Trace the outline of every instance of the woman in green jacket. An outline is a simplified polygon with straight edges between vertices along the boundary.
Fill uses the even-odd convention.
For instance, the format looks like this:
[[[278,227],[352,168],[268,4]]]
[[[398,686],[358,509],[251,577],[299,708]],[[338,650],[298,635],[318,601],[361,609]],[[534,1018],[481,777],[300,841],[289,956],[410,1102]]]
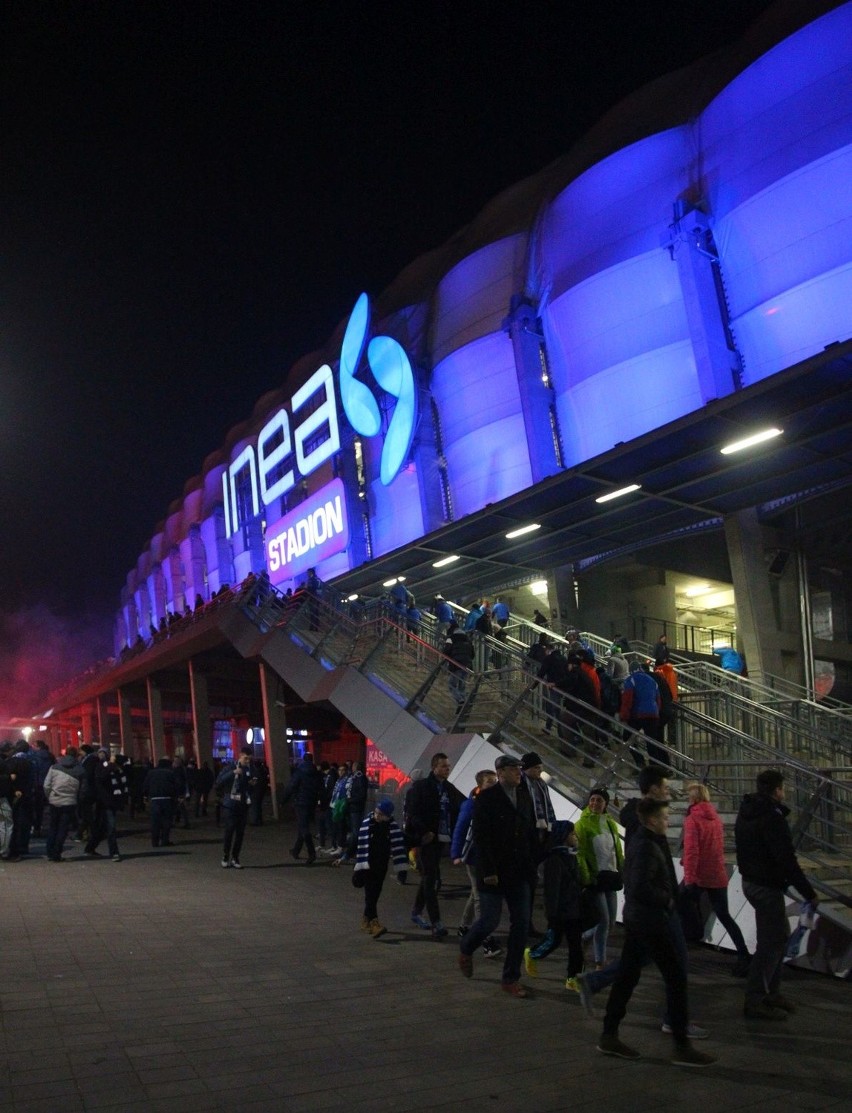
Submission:
[[[617,893],[622,887],[623,849],[617,825],[606,813],[610,795],[605,788],[596,788],[591,791],[587,804],[575,826],[578,842],[581,871],[588,876],[589,882],[596,890],[599,912],[598,924],[584,934],[584,941],[592,938],[596,968],[601,969],[606,963],[606,946],[611,925],[615,922],[617,907]]]

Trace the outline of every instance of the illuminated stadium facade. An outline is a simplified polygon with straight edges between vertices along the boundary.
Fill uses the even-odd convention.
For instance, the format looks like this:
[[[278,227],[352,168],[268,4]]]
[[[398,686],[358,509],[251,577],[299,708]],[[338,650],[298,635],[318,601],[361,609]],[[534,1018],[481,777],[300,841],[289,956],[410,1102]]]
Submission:
[[[115,627],[117,653],[164,617],[264,569],[281,590],[301,584],[310,567],[345,590],[376,592],[387,574],[407,571],[428,595],[440,589],[460,595],[522,582],[525,574],[548,576],[553,614],[572,617],[565,582],[587,568],[589,614],[579,613],[585,628],[604,628],[618,621],[594,601],[605,561],[666,539],[671,549],[696,530],[724,537],[740,613],[739,627],[754,669],[803,674],[801,645],[783,661],[760,641],[761,616],[744,614],[737,578],[753,574],[755,529],[763,531],[758,563],[797,549],[777,514],[797,504],[813,508],[848,478],[847,413],[852,293],[852,5],[844,3],[804,26],[785,26],[785,9],[772,9],[743,42],[648,86],[619,106],[564,158],[500,196],[450,242],[407,268],[374,304],[353,292],[353,310],[321,351],[302,358],[190,480],[127,578]],[[708,449],[774,421],[784,434],[761,450],[759,465],[788,477],[736,502],[743,475],[732,470],[724,490],[687,491],[694,449]],[[477,564],[475,550],[444,580],[425,570],[454,545],[452,527],[470,520],[484,537],[534,515],[544,529],[503,552],[497,568]],[[641,486],[616,512],[638,516],[640,524],[620,535],[611,518],[589,523],[580,545],[556,511],[571,503],[574,519],[588,514],[566,482],[583,475],[589,498],[631,481]],[[669,464],[684,460],[682,483],[659,483],[635,459],[621,476],[612,464],[625,445],[653,444],[669,432]],[[790,414],[815,404],[797,445]],[[669,515],[679,489],[693,514]],[[780,525],[781,541],[767,543],[765,529]],[[816,424],[829,439],[809,442]],[[704,415],[728,426],[707,430]],[[839,344],[830,368],[824,356]]]

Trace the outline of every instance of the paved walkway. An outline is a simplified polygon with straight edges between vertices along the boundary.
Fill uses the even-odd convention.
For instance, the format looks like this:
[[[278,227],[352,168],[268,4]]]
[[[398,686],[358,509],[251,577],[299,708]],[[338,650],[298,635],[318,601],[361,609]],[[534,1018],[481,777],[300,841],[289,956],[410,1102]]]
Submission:
[[[645,1056],[638,1064],[605,1058],[594,1050],[599,1028],[587,1022],[576,996],[564,990],[564,954],[542,963],[533,999],[514,1001],[498,991],[500,963],[478,959],[472,981],[459,976],[453,942],[435,943],[408,922],[413,890],[388,882],[379,908],[390,932],[378,941],[359,933],[360,901],[347,869],[305,868],[290,859],[290,827],[248,828],[241,872],[221,869],[218,833],[210,820],[176,835],[177,847],[153,852],[141,827],[125,820],[121,863],[77,857],[59,866],[39,857],[0,866],[0,1064],[0,1109],[5,1113],[253,1111],[418,1110],[630,1113],[665,1108],[666,1113],[695,1113],[696,1108],[756,1111],[852,1109],[849,984],[790,970],[785,988],[802,1006],[783,1028],[749,1026],[741,1015],[741,983],[729,976],[730,957],[702,947],[691,951],[692,1013],[714,1033],[702,1047],[720,1055],[720,1064],[698,1073],[669,1065],[670,1040],[659,1032],[661,982],[651,971],[640,982],[621,1034]],[[443,904],[447,924],[457,924],[461,890],[447,890]]]

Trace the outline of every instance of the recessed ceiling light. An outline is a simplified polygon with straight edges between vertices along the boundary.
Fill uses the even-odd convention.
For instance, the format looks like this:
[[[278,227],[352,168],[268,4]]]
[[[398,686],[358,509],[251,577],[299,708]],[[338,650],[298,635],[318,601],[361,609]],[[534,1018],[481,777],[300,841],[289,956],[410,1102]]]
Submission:
[[[353,593],[348,596],[347,597],[347,601],[352,602],[356,601],[359,597],[358,593]]]
[[[774,438],[783,434],[783,430],[773,427],[731,443],[721,448],[721,454],[728,455],[743,450],[763,442]]]
[[[440,568],[450,564],[460,559],[459,555],[450,555],[432,564],[433,568]]]
[[[642,485],[636,484],[632,484],[622,488],[611,491],[594,499],[596,503],[604,503],[628,494],[640,489]]]
[[[398,581],[396,577],[382,583],[382,587],[388,588],[394,586]]]
[[[540,524],[534,523],[521,527],[520,527],[505,534],[506,539],[513,539],[535,531],[541,528]]]

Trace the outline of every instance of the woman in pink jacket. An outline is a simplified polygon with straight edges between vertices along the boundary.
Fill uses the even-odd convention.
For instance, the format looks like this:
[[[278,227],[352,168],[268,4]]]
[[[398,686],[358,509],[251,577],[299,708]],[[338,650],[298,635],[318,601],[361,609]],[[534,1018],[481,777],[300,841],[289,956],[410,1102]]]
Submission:
[[[683,853],[682,860],[685,887],[698,895],[700,890],[706,891],[713,912],[726,930],[737,951],[738,957],[732,971],[735,976],[746,977],[751,959],[742,932],[729,912],[727,897],[728,876],[724,858],[724,831],[722,822],[716,810],[710,802],[710,792],[704,784],[692,783],[687,788],[690,805],[685,815],[683,827]]]

